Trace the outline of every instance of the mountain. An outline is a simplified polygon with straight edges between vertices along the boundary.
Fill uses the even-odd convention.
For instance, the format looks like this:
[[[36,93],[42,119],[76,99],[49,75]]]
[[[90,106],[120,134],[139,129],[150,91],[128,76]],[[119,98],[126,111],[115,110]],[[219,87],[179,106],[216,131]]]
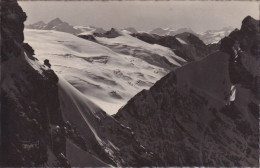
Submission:
[[[180,28],[175,31],[170,33],[169,35],[173,35],[174,36],[178,34],[185,33],[190,33],[196,35],[198,34],[196,33],[190,28]]]
[[[224,28],[217,30],[209,30],[202,33],[198,33],[198,35],[202,41],[206,44],[218,43],[220,40],[226,36],[227,36],[235,29],[232,27],[224,27]]]
[[[38,30],[44,29],[44,28],[47,24],[42,21],[38,21],[40,22],[33,23],[35,24],[25,25],[25,28],[32,29],[40,29]]]
[[[181,28],[176,30],[169,28],[164,29],[162,28],[157,28],[147,33],[152,34],[153,34],[161,36],[173,36],[184,33],[190,33],[200,38],[206,45],[210,44],[217,43],[223,38],[226,36],[227,36],[235,29],[231,27],[224,27],[224,28],[217,30],[208,30],[204,32],[200,33],[201,32],[194,32],[192,29],[188,28]]]
[[[129,28],[124,28],[120,30],[123,31],[128,31],[130,33],[138,33],[138,31],[133,27],[127,27]]]
[[[153,44],[149,44],[143,41],[133,37],[126,32],[121,31],[117,29],[112,28],[111,30],[100,36],[97,36],[96,38],[99,44],[103,45],[111,49],[116,52],[127,55],[130,55],[134,57],[139,58],[144,60],[150,64],[161,67],[162,68],[172,70],[186,63],[186,60],[178,56],[170,49],[166,47],[159,45]]]
[[[175,30],[171,28],[157,28],[145,33],[146,32],[141,32],[137,31],[134,27],[128,27],[126,28],[121,28],[120,31],[123,31],[129,34],[145,34],[147,33],[151,35],[168,36],[173,36],[184,33],[190,33],[200,38],[206,45],[218,43],[221,39],[230,34],[234,29],[235,28],[229,27],[225,27],[221,29],[217,30],[208,30],[204,32],[200,33],[201,32],[195,32],[190,28],[180,28],[176,30]],[[59,18],[55,18],[48,23],[47,24],[42,21],[37,22],[33,24],[28,25],[24,26],[29,29],[46,30],[53,30],[70,33],[70,34],[79,35],[93,34],[97,36],[101,36],[107,32],[107,31],[102,28],[91,26],[73,26],[68,23],[63,21]]]
[[[82,38],[86,38],[86,35],[81,38],[70,34],[62,32],[42,30],[31,30],[27,29],[25,32],[25,41],[31,44],[34,49],[39,61],[43,63],[45,59],[49,60],[52,68],[55,72],[63,77],[71,84],[87,96],[87,97],[98,105],[109,114],[113,114],[131,98],[137,93],[143,89],[148,89],[157,81],[164,76],[171,70],[182,65],[177,62],[185,63],[185,61],[177,56],[168,48],[157,45],[152,45],[139,40],[125,33],[113,33],[117,30],[108,31],[107,36],[112,37],[109,33],[121,35],[115,38],[100,37],[87,36],[90,38],[92,37],[95,42],[82,39]],[[49,48],[47,51],[45,47]]]
[[[73,28],[75,27],[71,25],[66,22],[62,21],[60,18],[56,18],[52,20],[46,24],[45,23],[41,21],[34,24],[32,24],[25,27],[30,29],[47,30],[53,30],[58,31],[65,32],[76,35],[82,32],[80,29]]]
[[[28,34],[35,35],[32,47],[24,41],[24,23],[26,15],[16,1],[0,0],[1,10],[1,117],[1,140],[0,163],[1,167],[137,167],[169,166],[259,167],[259,106],[260,102],[259,49],[259,22],[248,15],[243,21],[240,30],[237,29],[221,40],[219,50],[201,59],[182,66],[175,64],[180,58],[173,54],[169,48],[145,43],[123,31],[113,30],[107,32],[106,37],[95,37],[97,42],[88,41],[68,33],[46,30],[27,30]],[[97,69],[97,74],[85,73],[78,76],[87,76],[96,81],[104,81],[111,84],[111,88],[116,87],[113,82],[116,78],[109,75],[116,65],[125,72],[135,71],[156,74],[153,70],[159,67],[148,63],[150,53],[143,57],[138,57],[135,61],[133,56],[114,51],[124,45],[130,50],[137,48],[136,52],[144,53],[148,50],[168,60],[175,68],[152,86],[149,90],[143,90],[136,95],[114,116],[109,115],[89,99],[88,96],[65,80],[66,75],[57,74],[51,69],[59,64],[74,75],[89,69]],[[187,45],[196,40],[186,33],[175,37],[178,42]],[[105,80],[97,75],[105,75],[106,71],[108,75]],[[55,59],[45,60],[44,56]],[[44,65],[37,59],[43,59]],[[119,73],[115,74],[119,77],[124,77]],[[156,60],[155,61],[159,66],[160,61]]]
[[[199,38],[191,33],[184,33],[178,34],[174,36],[169,35],[161,36],[153,34],[143,33],[132,34],[132,36],[137,38],[145,42],[152,44],[156,44],[164,46],[170,48],[175,54],[189,62],[191,61],[198,60],[218,50],[218,46],[214,47],[205,45]]]
[[[199,61],[193,62],[183,66],[170,73],[157,82],[148,90],[144,90],[140,92],[129,101],[114,117],[116,120],[129,127],[133,130],[138,141],[146,148],[154,153],[158,153],[165,166],[208,166],[212,167],[221,166],[240,166],[259,167],[258,156],[259,147],[258,143],[259,133],[258,125],[259,113],[258,107],[260,103],[259,90],[259,57],[257,52],[260,48],[257,44],[259,39],[259,21],[258,21],[249,16],[244,19],[240,30],[233,31],[229,36],[221,40],[220,51],[214,53]]]
[[[59,18],[56,18],[47,23],[47,24],[42,21],[37,22],[33,24],[27,25],[24,27],[28,29],[45,30],[52,30],[69,33],[75,35],[83,34],[83,35],[87,34],[91,34],[95,33],[102,34],[108,32],[102,28],[91,26],[73,26],[68,23],[63,21]]]
[[[188,28],[182,28],[175,30],[171,28],[157,28],[155,29],[154,29],[150,31],[149,30],[149,34],[153,34],[161,36],[174,36],[178,34],[186,32],[194,34],[196,34],[192,29]]]
[[[16,1],[11,1],[3,0],[1,2],[1,48],[2,52],[1,63],[1,140],[0,165],[4,167],[18,167],[22,166],[31,167],[46,167],[95,166],[99,167],[120,166],[148,166],[157,165],[158,161],[155,155],[147,150],[135,139],[134,134],[130,129],[122,125],[113,118],[107,114],[61,77],[56,75],[52,69],[50,63],[41,64],[34,55],[37,51],[34,54],[34,50],[28,43],[24,43],[23,23],[26,19],[26,15]],[[50,50],[47,44],[45,47]]]
[[[69,163],[74,164],[71,166],[93,166],[93,157],[95,162],[99,161],[97,165],[98,167],[103,166],[107,167],[114,166],[147,166],[156,165],[158,161],[154,155],[141,146],[139,142],[135,140],[134,134],[130,129],[122,125],[109,115],[108,115],[102,110],[88,99],[80,92],[60,77],[59,82],[59,97],[61,104],[62,113],[65,121],[67,121],[67,131],[68,139],[66,143],[66,154]],[[82,152],[86,155],[88,155],[87,160],[84,162],[84,157],[80,156]],[[83,162],[79,164],[77,155],[82,158]],[[75,138],[75,132],[80,135],[79,138]],[[75,149],[75,144],[79,143],[78,149]],[[70,130],[71,127],[77,131]],[[69,151],[76,151],[73,153],[69,153]],[[82,150],[80,153],[76,150]]]
[[[83,33],[81,34],[87,34],[85,33],[90,34],[97,33],[101,33],[101,34],[106,32],[107,31],[102,28],[91,26],[74,26],[74,28],[79,30]]]
[[[170,32],[174,32],[174,30],[170,28],[164,28],[166,29],[162,28],[157,28],[152,30],[148,33],[150,34],[154,34],[162,36],[167,35],[171,34],[170,33]]]

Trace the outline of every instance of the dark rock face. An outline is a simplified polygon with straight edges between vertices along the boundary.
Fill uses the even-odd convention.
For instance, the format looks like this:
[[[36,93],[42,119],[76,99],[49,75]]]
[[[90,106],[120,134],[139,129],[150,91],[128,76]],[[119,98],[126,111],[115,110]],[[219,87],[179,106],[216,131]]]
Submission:
[[[5,34],[12,35],[16,38],[15,39],[18,43],[22,43],[24,39],[23,31],[24,27],[23,23],[26,19],[27,18],[26,14],[22,11],[21,7],[17,5],[15,5],[16,3],[17,2],[13,1],[7,3],[6,1],[3,1],[3,5],[1,10],[3,11],[1,15],[1,24],[4,25],[5,25],[5,27],[1,27],[2,34],[4,39],[5,35],[4,37]],[[8,9],[10,9],[10,11],[6,12]]]
[[[243,20],[242,25],[240,30],[236,30],[231,33],[230,36],[225,38],[221,40],[221,44],[220,49],[230,54],[231,55],[230,66],[231,80],[233,84],[241,83],[240,84],[255,90],[259,89],[259,86],[257,86],[257,82],[259,77],[259,68],[258,70],[259,64],[259,41],[260,37],[259,28],[259,21],[256,20],[249,16]]]
[[[94,36],[92,35],[84,35],[81,34],[77,36],[79,37],[93,42],[97,42]]]
[[[111,28],[111,30],[107,31],[104,33],[98,33],[94,32],[93,35],[99,37],[114,38],[121,36],[120,32],[116,29],[115,28]]]
[[[173,50],[175,54],[181,57],[187,61],[189,62],[201,59],[213,52],[217,51],[217,48],[213,47],[209,47],[202,42],[199,38],[191,33],[189,33],[185,32],[174,36],[161,36],[153,34],[144,33],[140,33],[132,34],[132,36],[151,44],[158,44],[169,48]],[[186,42],[186,44],[184,44],[179,40],[177,39],[180,39]]]
[[[61,126],[63,122],[59,105],[57,84],[58,78],[52,70],[46,70],[43,66],[39,66],[38,70],[34,69],[30,64],[33,60],[33,50],[29,45],[23,43],[23,30],[24,26],[23,23],[26,19],[26,16],[16,1],[11,1],[3,0],[1,3],[1,54],[2,58],[1,65],[1,153],[0,166],[7,166],[67,166],[66,160],[59,158],[60,154],[65,153],[65,138],[61,137],[57,140],[54,139],[52,127]],[[56,163],[48,163],[51,152]]]
[[[154,153],[158,153],[160,158],[163,162],[162,166],[240,166],[259,167],[258,152],[259,148],[258,143],[259,133],[258,125],[259,111],[258,107],[260,103],[259,88],[259,67],[260,63],[259,56],[254,52],[260,48],[256,43],[259,41],[259,22],[248,16],[243,22],[240,30],[236,30],[221,41],[221,51],[216,52],[199,61],[191,63],[176,70],[170,73],[155,84],[150,90],[141,92],[129,101],[114,117],[123,124],[130,127],[135,133],[137,140],[146,148]],[[236,90],[235,95],[231,96],[232,88]]]
[[[18,43],[22,43],[24,39],[23,31],[24,27],[23,23],[26,19],[26,15],[22,10],[20,6],[16,5],[15,6],[16,2],[15,1],[7,2],[8,1],[3,1],[1,7],[1,43],[1,47],[2,53],[9,52],[11,52],[14,47],[16,42]],[[1,55],[1,60],[2,62],[8,59],[8,55],[4,54]],[[17,55],[20,51],[19,47],[16,51],[14,50],[13,52],[17,53],[13,55]],[[10,36],[16,37],[14,41],[14,39],[9,39]],[[12,9],[9,12],[8,9]],[[2,26],[2,25],[6,25],[4,26]],[[8,39],[8,44],[7,42]]]
[[[45,65],[50,68],[51,68],[51,65],[48,59],[45,59],[44,61],[44,65]]]
[[[121,36],[121,35],[115,28],[111,28],[111,30],[110,30],[105,33],[104,34],[105,37],[110,38],[115,38],[119,36]]]

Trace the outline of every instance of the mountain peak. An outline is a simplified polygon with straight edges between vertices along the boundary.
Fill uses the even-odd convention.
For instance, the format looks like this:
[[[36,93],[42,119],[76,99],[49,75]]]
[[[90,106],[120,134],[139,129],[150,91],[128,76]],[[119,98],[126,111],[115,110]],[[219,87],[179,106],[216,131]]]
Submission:
[[[56,18],[52,20],[47,24],[59,24],[64,22],[60,19],[60,18]]]
[[[247,18],[246,16],[242,22],[241,31],[243,31],[256,32],[258,30],[259,26],[259,25],[258,21],[250,16],[247,16]]]
[[[114,38],[122,35],[121,31],[115,28],[111,28],[111,30],[107,31],[105,34],[106,37],[109,38]]]
[[[249,15],[243,19],[242,24],[252,22],[256,22],[256,20],[252,17]]]

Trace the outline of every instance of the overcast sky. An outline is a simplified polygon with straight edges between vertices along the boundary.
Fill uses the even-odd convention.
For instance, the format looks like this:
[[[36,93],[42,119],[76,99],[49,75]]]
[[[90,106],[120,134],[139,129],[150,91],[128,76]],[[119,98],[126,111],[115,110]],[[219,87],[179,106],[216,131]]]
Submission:
[[[71,2],[43,1],[24,1],[19,3],[28,16],[26,24],[34,23],[41,20],[47,22],[57,17],[73,25],[80,25],[85,26],[89,25],[101,27],[108,29],[112,27],[122,28],[127,27],[134,27],[138,30],[150,30],[159,27],[165,28],[170,27],[176,29],[183,27],[189,27],[196,31],[204,31],[210,29],[217,29],[229,26],[236,28],[240,28],[242,19],[249,15],[259,20],[259,2],[219,1],[204,2],[198,1],[194,2],[188,1],[163,1],[159,2],[151,1],[146,2],[140,1],[136,1],[128,2],[130,1],[120,2],[116,1],[112,2],[82,1]]]

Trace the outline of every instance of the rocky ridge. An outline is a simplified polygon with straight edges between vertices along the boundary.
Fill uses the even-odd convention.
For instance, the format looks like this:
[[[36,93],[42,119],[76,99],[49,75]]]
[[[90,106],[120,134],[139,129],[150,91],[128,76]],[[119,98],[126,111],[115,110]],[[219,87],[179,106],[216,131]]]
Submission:
[[[170,73],[159,81],[149,90],[144,90],[131,99],[114,117],[123,124],[128,126],[136,133],[136,137],[142,145],[155,153],[159,153],[162,160],[165,166],[248,166],[256,167],[259,166],[258,157],[258,152],[259,148],[258,143],[259,131],[258,127],[259,109],[259,63],[260,63],[258,50],[259,30],[259,22],[249,16],[244,19],[240,30],[233,31],[230,36],[221,40],[220,50],[199,61],[188,64]]]

